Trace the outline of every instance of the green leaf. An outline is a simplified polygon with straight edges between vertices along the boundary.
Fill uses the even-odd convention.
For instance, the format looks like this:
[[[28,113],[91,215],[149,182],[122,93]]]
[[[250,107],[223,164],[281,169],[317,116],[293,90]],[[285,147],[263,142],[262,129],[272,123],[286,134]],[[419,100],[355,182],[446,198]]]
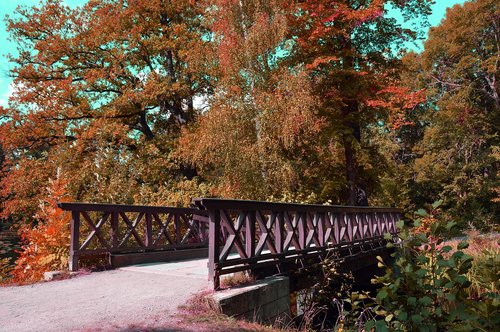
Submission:
[[[466,277],[462,275],[459,275],[455,277],[454,276],[453,280],[458,283],[462,285],[466,284],[468,281],[467,277]]]
[[[387,332],[389,331],[385,322],[386,321],[377,321],[375,324],[375,328],[376,332]]]
[[[425,296],[421,298],[417,301],[421,304],[427,306],[431,304],[432,303],[432,299],[430,297],[426,296]]]
[[[417,299],[414,297],[408,297],[407,299],[407,303],[412,306],[416,304]]]
[[[448,222],[446,225],[446,229],[449,231],[454,227],[458,224],[457,223],[452,221],[453,222]]]
[[[426,256],[422,255],[420,255],[416,257],[418,261],[418,262],[423,264],[428,262],[429,260]]]
[[[462,250],[467,248],[469,247],[469,243],[465,241],[461,241],[457,246],[458,251],[459,250]]]
[[[452,293],[449,293],[445,295],[446,299],[451,302],[455,302],[456,300],[456,295]]]
[[[393,314],[389,314],[389,315],[385,317],[385,321],[388,322],[390,322],[394,317],[394,315]]]
[[[397,315],[397,319],[401,321],[406,321],[408,317],[408,314],[406,312],[402,312]]]
[[[415,272],[415,273],[419,278],[423,278],[427,273],[428,271],[425,269],[420,269]]]
[[[386,297],[387,299],[388,294],[387,290],[383,289],[379,290],[379,291],[377,295],[377,299],[381,301],[385,299]]]
[[[440,250],[445,253],[450,252],[453,248],[451,246],[447,245],[448,246],[445,246]]]
[[[443,201],[444,200],[437,200],[439,201],[435,201],[432,205],[432,208],[435,209],[436,209],[442,205]]]
[[[400,219],[402,220],[400,220],[396,222],[396,226],[398,229],[402,229],[403,228],[405,224],[404,220]]]
[[[365,327],[365,331],[371,331],[375,326],[375,321],[367,321],[364,326]]]
[[[422,322],[423,319],[422,316],[418,315],[419,314],[415,314],[411,316],[410,319],[414,322],[418,324]]]
[[[429,215],[425,209],[420,209],[416,211],[415,214],[419,216],[426,217],[430,216]]]

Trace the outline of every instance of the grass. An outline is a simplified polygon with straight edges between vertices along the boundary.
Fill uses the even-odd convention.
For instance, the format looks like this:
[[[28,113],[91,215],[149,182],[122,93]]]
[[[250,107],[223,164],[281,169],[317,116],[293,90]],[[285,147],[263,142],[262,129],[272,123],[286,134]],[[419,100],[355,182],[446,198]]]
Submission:
[[[268,326],[253,322],[249,322],[244,320],[239,320],[235,318],[224,315],[217,306],[210,298],[211,291],[207,291],[195,295],[189,299],[186,305],[180,307],[180,320],[179,325],[185,329],[191,331],[226,331],[230,332],[243,331],[281,332],[288,332],[293,330],[276,328],[272,326]]]
[[[491,292],[500,295],[500,234],[482,234],[472,231],[467,234],[468,238],[469,247],[463,250],[467,254],[473,256],[473,263],[471,268],[467,274],[467,276],[472,285],[468,288],[470,298],[479,298],[483,293]],[[456,250],[459,240],[449,240],[444,245],[449,245]]]
[[[226,288],[230,288],[240,286],[247,285],[255,281],[255,277],[247,273],[242,272],[238,272],[233,274],[228,275],[221,279],[221,288],[225,289]]]

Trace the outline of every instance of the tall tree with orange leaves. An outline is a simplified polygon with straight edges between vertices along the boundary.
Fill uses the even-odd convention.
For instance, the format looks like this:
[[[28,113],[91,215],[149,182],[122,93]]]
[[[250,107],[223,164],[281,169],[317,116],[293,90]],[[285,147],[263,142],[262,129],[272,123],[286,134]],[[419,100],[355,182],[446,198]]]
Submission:
[[[314,139],[321,127],[321,119],[316,116],[316,99],[312,94],[309,78],[302,68],[281,66],[280,61],[287,46],[288,25],[287,8],[282,1],[214,0],[209,2],[207,20],[211,23],[212,37],[216,50],[212,63],[217,82],[214,94],[208,101],[209,108],[190,131],[186,131],[181,141],[181,156],[197,167],[200,174],[212,184],[213,194],[219,196],[252,199],[294,199],[298,196],[311,193],[308,181],[317,174],[314,163],[311,162],[315,146]]]
[[[9,57],[14,66],[11,72],[16,89],[7,108],[2,109],[0,131],[1,144],[7,158],[0,190],[3,201],[3,215],[26,220],[36,214],[36,207],[49,178],[54,176],[56,169],[62,169],[71,180],[67,189],[77,200],[120,202],[134,202],[179,203],[177,199],[167,197],[171,187],[196,175],[194,170],[176,161],[172,154],[174,143],[181,127],[192,121],[196,113],[195,98],[210,93],[212,88],[206,58],[211,52],[211,46],[204,38],[207,32],[202,23],[202,8],[191,1],[137,0],[119,1],[97,0],[89,1],[85,6],[72,9],[59,0],[45,0],[35,7],[20,7],[16,15],[8,19],[8,31],[18,46],[18,54]]]
[[[185,137],[185,156],[203,170],[208,178],[212,174],[230,195],[248,198],[264,198],[287,193],[284,198],[321,202],[329,201],[354,205],[368,205],[368,195],[377,190],[379,175],[384,172],[386,162],[375,144],[366,137],[366,131],[391,121],[395,126],[405,125],[405,112],[421,99],[420,91],[411,92],[414,102],[402,101],[410,92],[399,86],[397,67],[401,64],[398,55],[404,42],[410,42],[417,37],[416,31],[402,28],[399,23],[388,15],[388,9],[399,10],[408,18],[423,19],[430,13],[428,0],[396,1],[369,0],[299,1],[220,0],[211,2],[211,19],[217,50],[216,58],[218,90],[206,115],[200,118],[197,129]],[[283,140],[293,136],[293,149],[283,145]],[[267,127],[273,133],[268,136]]]
[[[387,123],[388,110],[385,106],[388,100],[403,94],[398,89],[398,67],[400,63],[399,55],[405,43],[413,41],[418,35],[416,29],[403,28],[399,22],[388,15],[388,9],[401,12],[405,19],[422,20],[429,14],[432,1],[426,0],[339,0],[333,1],[314,0],[296,2],[290,20],[292,28],[290,38],[294,39],[292,57],[294,62],[303,63],[308,70],[314,85],[314,94],[321,97],[320,113],[327,121],[323,132],[329,137],[342,143],[344,154],[343,158],[345,179],[344,201],[352,205],[366,205],[370,194],[376,189],[380,172],[384,169],[382,157],[366,135],[367,130],[378,125]]]

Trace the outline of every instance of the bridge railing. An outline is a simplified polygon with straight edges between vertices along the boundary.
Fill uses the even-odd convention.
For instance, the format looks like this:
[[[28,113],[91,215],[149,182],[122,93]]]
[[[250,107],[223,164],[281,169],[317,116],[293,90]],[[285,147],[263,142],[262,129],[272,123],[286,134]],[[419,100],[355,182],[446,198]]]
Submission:
[[[355,252],[384,249],[386,245],[384,238],[385,233],[397,235],[396,223],[401,217],[401,210],[392,208],[357,207],[293,204],[203,198],[192,201],[197,205],[208,212],[210,244],[209,249],[209,277],[213,282],[215,290],[219,288],[221,275],[268,266],[278,266],[289,261],[295,261],[315,255],[335,252],[350,256]]]
[[[112,254],[146,252],[165,250],[178,250],[204,247],[208,246],[208,212],[193,208],[185,208],[127,205],[79,203],[59,203],[59,208],[72,212],[71,227],[70,262],[70,270],[74,271],[78,269],[78,259],[82,256],[106,253]]]

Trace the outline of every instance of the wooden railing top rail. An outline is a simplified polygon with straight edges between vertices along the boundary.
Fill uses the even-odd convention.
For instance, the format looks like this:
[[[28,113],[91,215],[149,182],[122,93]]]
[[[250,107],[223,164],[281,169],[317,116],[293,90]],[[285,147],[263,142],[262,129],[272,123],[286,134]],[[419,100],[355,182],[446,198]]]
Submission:
[[[114,204],[86,203],[72,202],[61,202],[57,204],[62,210],[69,211],[90,211],[113,212],[131,212],[154,213],[171,213],[173,212],[183,214],[190,214],[207,215],[207,211],[204,211],[197,208],[168,207],[164,206],[148,206],[136,205]]]
[[[312,204],[288,203],[245,200],[228,199],[206,198],[197,198],[193,200],[193,204],[203,209],[222,209],[230,211],[243,210],[258,210],[264,212],[274,211],[275,212],[289,211],[304,212],[333,212],[337,213],[341,212],[352,213],[358,212],[369,213],[377,212],[384,213],[390,212],[395,213],[402,213],[401,209],[390,207],[377,207],[328,205]]]

